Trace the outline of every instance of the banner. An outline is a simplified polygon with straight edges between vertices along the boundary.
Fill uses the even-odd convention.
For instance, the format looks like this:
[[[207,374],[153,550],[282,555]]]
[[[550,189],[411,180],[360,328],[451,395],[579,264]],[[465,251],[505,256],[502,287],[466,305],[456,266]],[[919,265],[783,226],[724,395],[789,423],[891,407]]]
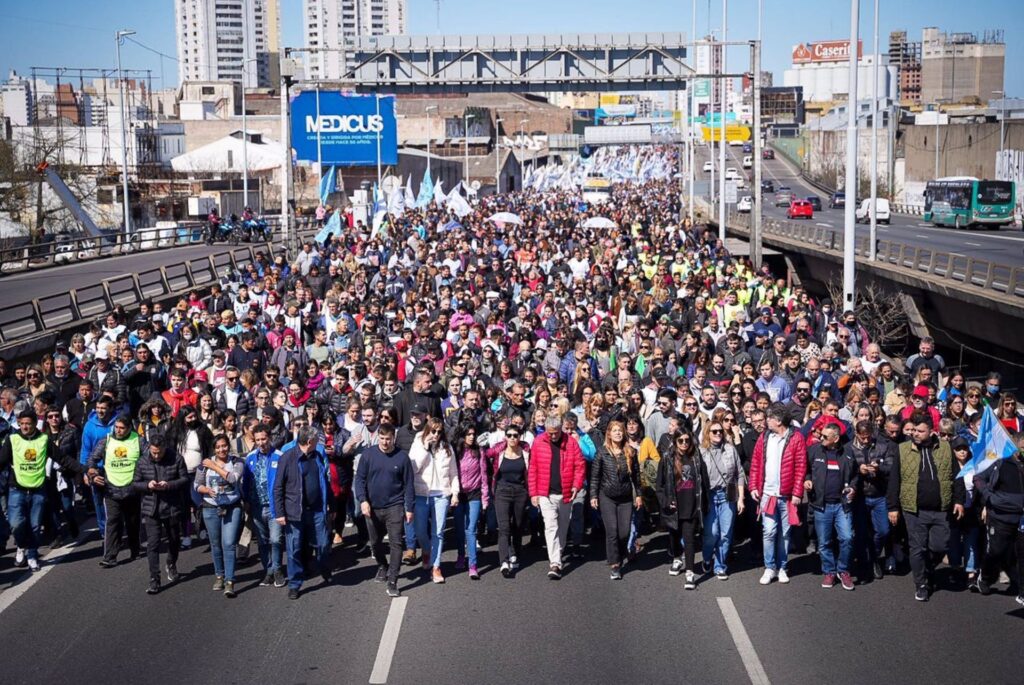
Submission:
[[[394,111],[394,96],[381,97],[343,94],[339,92],[319,91],[319,109],[315,91],[305,91],[292,100],[292,146],[299,161],[317,162],[318,155],[324,165],[365,166],[377,164],[379,143],[381,165],[397,165],[397,129]]]

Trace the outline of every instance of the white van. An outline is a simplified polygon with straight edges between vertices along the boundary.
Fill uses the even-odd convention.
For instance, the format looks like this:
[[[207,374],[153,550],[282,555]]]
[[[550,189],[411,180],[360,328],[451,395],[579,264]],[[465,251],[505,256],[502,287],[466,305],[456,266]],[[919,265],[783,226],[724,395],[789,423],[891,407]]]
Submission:
[[[876,198],[875,203],[875,212],[876,222],[886,224],[890,224],[890,209],[889,200],[885,198]],[[856,222],[870,223],[870,209],[871,199],[863,199],[856,212],[855,217]]]

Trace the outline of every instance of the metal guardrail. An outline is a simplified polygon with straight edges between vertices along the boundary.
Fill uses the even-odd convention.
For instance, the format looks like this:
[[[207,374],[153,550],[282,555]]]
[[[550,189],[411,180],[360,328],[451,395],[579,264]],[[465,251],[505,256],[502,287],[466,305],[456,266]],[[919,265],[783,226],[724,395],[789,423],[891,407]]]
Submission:
[[[24,245],[14,248],[0,249],[0,276],[32,270],[33,271],[68,264],[159,249],[165,249],[202,243],[206,221],[181,221],[174,227],[152,227],[139,229],[126,238],[123,233],[100,237],[80,237],[68,240],[55,240],[33,245]],[[315,221],[309,217],[295,217],[296,230],[308,229]],[[280,227],[280,217],[266,217],[272,231],[278,232]]]
[[[180,296],[196,288],[203,288],[216,283],[227,268],[237,269],[253,262],[257,251],[272,253],[275,247],[272,243],[256,243],[222,250],[213,254],[136,273],[132,273],[102,280],[93,285],[39,298],[26,302],[0,307],[0,349],[27,343],[35,339],[80,326],[103,315],[119,304],[126,307],[134,307],[144,299],[162,299]]]
[[[889,240],[878,240],[876,248],[877,263],[888,264],[930,276],[961,283],[968,288],[1024,299],[1024,267],[1016,267],[987,260],[939,251],[925,246],[916,246]],[[762,217],[762,230],[765,236],[773,236],[820,249],[841,256],[843,251],[843,236],[841,232],[818,226]],[[750,236],[750,215],[731,213],[728,219],[730,227]],[[869,251],[869,238],[863,237],[856,240],[854,253],[866,261]]]

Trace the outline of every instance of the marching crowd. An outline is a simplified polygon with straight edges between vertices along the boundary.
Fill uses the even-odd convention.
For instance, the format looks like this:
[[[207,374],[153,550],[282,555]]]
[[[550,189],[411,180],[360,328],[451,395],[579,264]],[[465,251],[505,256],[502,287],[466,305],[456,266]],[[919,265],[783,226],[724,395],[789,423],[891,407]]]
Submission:
[[[152,594],[176,579],[179,550],[208,543],[215,572],[214,589],[234,598],[240,542],[256,540],[264,586],[286,587],[293,600],[310,574],[332,580],[331,548],[344,543],[372,556],[388,596],[398,596],[401,565],[419,565],[435,584],[456,572],[480,580],[482,568],[514,579],[530,544],[546,548],[545,572],[553,581],[584,556],[587,531],[603,544],[610,579],[620,580],[634,558],[667,547],[666,570],[693,590],[700,582],[727,581],[742,542],[762,566],[761,584],[788,583],[791,552],[818,554],[822,587],[850,590],[910,567],[915,598],[922,602],[947,581],[988,595],[1006,571],[1018,603],[1024,604],[1024,466],[1020,452],[971,480],[960,477],[988,406],[1021,447],[1022,405],[1000,386],[1000,374],[949,368],[929,338],[899,367],[884,358],[867,321],[736,257],[704,227],[682,223],[669,181],[616,184],[608,205],[589,207],[568,191],[528,192],[481,199],[473,213],[456,222],[437,205],[406,211],[377,232],[359,223],[319,244],[305,244],[290,262],[273,253],[168,307],[147,300],[130,313],[119,308],[32,364],[0,362],[0,468],[5,515],[0,540],[15,539],[15,565],[39,569],[39,546],[74,539],[88,509],[104,541],[101,567],[146,553]],[[585,229],[586,218],[610,217],[618,229]],[[516,213],[519,222],[489,221],[497,210]]]

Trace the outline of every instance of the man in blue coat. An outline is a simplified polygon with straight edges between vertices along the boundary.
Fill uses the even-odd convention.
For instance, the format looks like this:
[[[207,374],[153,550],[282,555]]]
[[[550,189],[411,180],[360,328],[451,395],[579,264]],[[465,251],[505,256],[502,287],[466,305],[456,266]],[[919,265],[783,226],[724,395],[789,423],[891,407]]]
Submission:
[[[287,555],[289,599],[297,599],[304,577],[302,550],[310,545],[315,547],[317,564],[325,583],[330,581],[332,575],[328,558],[330,550],[328,517],[330,510],[329,466],[317,451],[317,435],[313,428],[306,426],[299,430],[295,446],[285,452],[279,462],[273,486],[273,505],[277,522],[284,527]]]
[[[89,416],[83,428],[80,453],[80,465],[84,468],[95,446],[105,439],[112,431],[115,418],[112,399],[102,395],[97,401],[94,410]],[[90,487],[95,508],[96,519],[101,539],[105,539],[106,521],[104,498],[104,489],[91,485],[87,480],[85,484]]]

